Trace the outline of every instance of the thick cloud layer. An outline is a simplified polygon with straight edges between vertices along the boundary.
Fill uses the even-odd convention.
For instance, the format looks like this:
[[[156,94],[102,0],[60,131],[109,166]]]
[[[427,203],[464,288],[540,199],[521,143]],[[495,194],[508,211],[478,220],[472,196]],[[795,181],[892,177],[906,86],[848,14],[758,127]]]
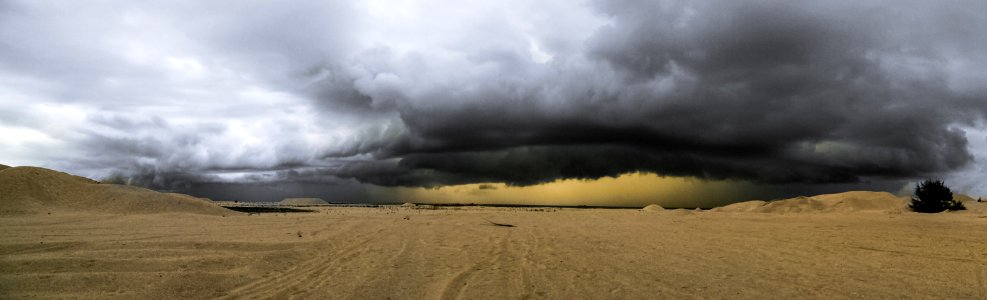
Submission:
[[[962,29],[987,24],[964,3],[944,7],[916,4],[896,9],[851,3],[800,4],[765,2],[751,4],[727,1],[703,3],[639,2],[602,3],[597,8],[612,20],[589,36],[584,47],[572,53],[559,53],[547,64],[532,63],[521,48],[492,54],[477,52],[472,66],[442,66],[420,75],[419,68],[404,68],[401,59],[386,57],[394,62],[373,76],[354,79],[369,103],[399,111],[409,133],[403,142],[376,149],[381,157],[403,157],[401,177],[387,176],[378,183],[393,184],[453,183],[459,181],[504,181],[525,185],[560,178],[592,178],[632,171],[721,179],[729,178],[771,182],[847,182],[866,176],[903,178],[953,170],[972,162],[965,135],[957,126],[977,124],[987,110],[981,87],[961,84],[974,75],[948,69],[960,61],[984,65],[983,57],[975,49],[986,41],[984,33]],[[442,81],[417,81],[431,72],[456,73]],[[425,179],[413,170],[437,170]]]
[[[978,1],[823,1],[648,1],[447,3],[423,0],[408,4],[295,1],[271,4],[258,2],[179,2],[161,6],[110,2],[77,5],[13,1],[0,5],[0,129],[9,135],[2,153],[16,164],[38,163],[91,174],[121,173],[144,185],[171,190],[195,190],[219,182],[287,182],[421,186],[485,182],[529,185],[564,178],[596,178],[638,171],[711,179],[732,179],[775,184],[808,184],[900,180],[976,172],[983,143],[966,139],[981,134],[987,114],[987,30],[987,7]]]

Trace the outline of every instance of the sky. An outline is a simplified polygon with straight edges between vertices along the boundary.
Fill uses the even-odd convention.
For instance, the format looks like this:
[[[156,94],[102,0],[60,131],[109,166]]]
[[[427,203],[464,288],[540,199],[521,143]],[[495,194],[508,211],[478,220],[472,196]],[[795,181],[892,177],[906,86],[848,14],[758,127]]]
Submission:
[[[43,166],[97,179],[120,178],[131,184],[223,200],[276,201],[284,197],[319,197],[334,202],[440,202],[532,204],[709,206],[754,199],[769,199],[850,190],[880,190],[906,194],[917,179],[940,177],[957,192],[987,196],[987,3],[981,0],[687,1],[437,1],[433,0],[361,1],[41,1],[0,0],[0,164]]]

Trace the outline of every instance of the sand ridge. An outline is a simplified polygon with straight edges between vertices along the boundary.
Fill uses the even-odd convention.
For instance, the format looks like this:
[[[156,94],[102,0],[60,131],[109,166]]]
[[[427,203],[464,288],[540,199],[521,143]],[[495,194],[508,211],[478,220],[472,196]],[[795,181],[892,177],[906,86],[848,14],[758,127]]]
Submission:
[[[714,208],[713,211],[726,212],[749,212],[772,213],[808,213],[831,212],[871,212],[900,213],[907,210],[908,197],[901,197],[885,192],[859,191],[852,191],[843,193],[819,195],[808,197],[801,197],[772,201],[749,201],[732,204],[726,206]]]
[[[954,193],[954,197],[953,195],[954,200],[962,203],[971,202],[977,202],[977,198],[974,198],[971,196],[963,194],[958,194]]]
[[[187,213],[213,215],[235,214],[237,213],[220,207],[211,201],[182,194],[162,193],[134,186],[103,184],[90,179],[52,170],[35,167],[12,167],[0,171],[0,215],[35,214],[69,211],[85,211],[126,214],[173,213]]]

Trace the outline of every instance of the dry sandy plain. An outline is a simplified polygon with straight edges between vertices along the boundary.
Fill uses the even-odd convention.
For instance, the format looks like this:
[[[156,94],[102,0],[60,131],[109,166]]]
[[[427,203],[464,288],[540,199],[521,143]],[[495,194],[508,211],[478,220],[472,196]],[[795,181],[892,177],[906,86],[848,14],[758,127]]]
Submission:
[[[462,207],[435,209],[419,207],[318,207],[315,213],[246,214],[205,206],[191,199],[129,188],[126,192],[183,207],[180,212],[142,210],[138,199],[108,197],[102,189],[121,189],[39,169],[11,168],[0,172],[0,204],[27,206],[34,210],[8,210],[0,215],[0,298],[197,299],[201,298],[487,299],[544,298],[551,299],[754,298],[986,298],[987,218],[975,201],[971,212],[920,214],[885,208],[858,209],[873,204],[862,200],[793,199],[784,207],[748,203],[717,211],[606,209],[553,209]],[[110,204],[79,206],[63,204],[70,199],[113,202],[130,210],[105,210]],[[507,223],[515,227],[493,226],[490,222]],[[833,209],[849,203],[857,206]]]

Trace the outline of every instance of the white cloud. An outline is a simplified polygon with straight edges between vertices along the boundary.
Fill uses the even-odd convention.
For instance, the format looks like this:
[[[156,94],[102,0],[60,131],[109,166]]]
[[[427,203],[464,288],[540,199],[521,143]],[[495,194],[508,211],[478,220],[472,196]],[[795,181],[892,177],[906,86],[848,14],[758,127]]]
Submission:
[[[950,185],[955,192],[964,193],[975,196],[987,197],[987,128],[981,123],[979,127],[968,127],[963,129],[966,133],[966,137],[970,144],[969,148],[974,157],[974,162],[966,167],[950,174],[944,179],[948,185]]]

